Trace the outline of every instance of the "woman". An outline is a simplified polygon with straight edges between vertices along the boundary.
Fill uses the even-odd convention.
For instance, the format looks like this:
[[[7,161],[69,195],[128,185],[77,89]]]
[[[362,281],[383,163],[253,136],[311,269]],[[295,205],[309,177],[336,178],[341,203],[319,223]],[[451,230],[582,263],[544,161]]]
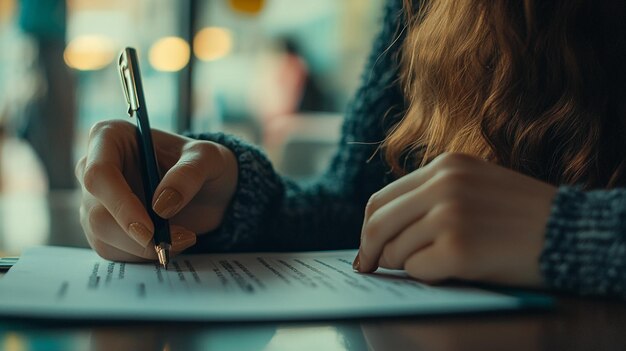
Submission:
[[[412,276],[430,283],[453,278],[509,285],[552,288],[582,294],[626,297],[626,177],[624,168],[626,97],[624,4],[618,0],[601,2],[558,0],[544,2],[524,1],[456,1],[432,0],[420,5],[396,0],[388,1],[383,29],[375,44],[360,88],[346,116],[340,148],[326,174],[312,185],[302,186],[277,175],[261,151],[227,134],[202,134],[187,138],[156,131],[154,135],[158,157],[166,173],[151,205],[159,215],[171,219],[174,251],[275,250],[338,249],[361,246],[354,267],[364,273],[382,267],[405,270]],[[136,191],[140,190],[134,128],[129,122],[102,122],[92,129],[88,154],[77,165],[77,175],[85,190],[80,214],[89,243],[101,256],[115,260],[132,261],[156,258],[149,244],[153,227]]]

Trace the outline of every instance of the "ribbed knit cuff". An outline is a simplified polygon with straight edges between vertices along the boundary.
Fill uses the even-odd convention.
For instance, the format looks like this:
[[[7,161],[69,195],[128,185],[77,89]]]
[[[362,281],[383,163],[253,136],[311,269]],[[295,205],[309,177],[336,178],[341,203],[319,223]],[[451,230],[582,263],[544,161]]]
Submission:
[[[552,212],[547,227],[543,251],[540,259],[542,272],[548,286],[554,289],[585,295],[626,296],[626,277],[625,266],[626,260],[625,225],[626,193],[623,189],[608,191],[595,191],[585,192],[577,188],[569,187],[560,187],[553,202]]]
[[[187,135],[193,138],[215,142],[227,147],[234,153],[238,163],[238,181],[237,188],[232,201],[219,228],[213,232],[198,237],[198,242],[194,251],[211,252],[260,250],[264,246],[262,234],[264,233],[269,211],[276,206],[275,201],[280,198],[280,193],[284,191],[281,178],[276,174],[270,162],[260,149],[237,138],[223,133],[205,133],[196,135]]]

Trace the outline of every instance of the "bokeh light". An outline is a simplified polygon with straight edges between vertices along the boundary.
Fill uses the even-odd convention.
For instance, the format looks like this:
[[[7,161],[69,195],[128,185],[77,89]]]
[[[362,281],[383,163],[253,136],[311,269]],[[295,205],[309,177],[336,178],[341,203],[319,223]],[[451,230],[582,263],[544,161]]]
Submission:
[[[227,55],[231,52],[233,45],[233,38],[231,32],[225,28],[215,27],[206,27],[198,32],[195,36],[193,42],[193,50],[195,55],[199,60],[206,61],[211,61],[219,59]]]
[[[266,0],[229,0],[229,4],[232,9],[239,12],[254,15],[259,13],[263,8]]]
[[[0,23],[4,23],[9,22],[13,15],[16,8],[16,1],[14,0],[0,0]]]
[[[188,43],[180,37],[175,37],[165,37],[160,39],[153,44],[149,51],[149,62],[156,70],[168,72],[175,72],[181,70],[188,64],[190,57],[190,48]]]
[[[98,70],[103,68],[112,62],[116,54],[116,46],[112,39],[108,37],[100,35],[82,35],[71,40],[67,46],[64,53],[64,59],[67,65],[72,68],[85,71],[92,70]]]

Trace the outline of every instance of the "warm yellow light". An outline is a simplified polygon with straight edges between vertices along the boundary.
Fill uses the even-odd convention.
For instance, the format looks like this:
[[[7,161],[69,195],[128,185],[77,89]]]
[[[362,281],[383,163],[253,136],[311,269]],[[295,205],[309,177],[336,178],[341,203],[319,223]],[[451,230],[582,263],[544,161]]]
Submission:
[[[9,22],[12,18],[13,17],[16,6],[15,0],[0,0],[0,22],[2,23]]]
[[[230,31],[226,29],[217,27],[206,27],[198,32],[195,36],[193,42],[193,48],[195,56],[199,59],[205,61],[210,61],[219,59],[227,55],[231,52],[233,44],[232,36]]]
[[[12,351],[21,351],[27,349],[24,338],[20,335],[13,332],[9,332],[4,335],[2,342],[0,344],[3,350]]]
[[[84,35],[75,38],[68,44],[64,52],[64,60],[68,66],[78,70],[96,70],[101,69],[113,61],[115,54],[115,44],[111,39],[105,36],[97,35]]]
[[[164,37],[155,42],[150,49],[149,54],[149,62],[156,70],[170,72],[178,71],[185,67],[188,63],[190,58],[190,51],[189,44],[181,38],[177,37]]]
[[[254,15],[259,13],[263,8],[265,0],[229,0],[229,3],[232,9],[239,12],[250,14]]]

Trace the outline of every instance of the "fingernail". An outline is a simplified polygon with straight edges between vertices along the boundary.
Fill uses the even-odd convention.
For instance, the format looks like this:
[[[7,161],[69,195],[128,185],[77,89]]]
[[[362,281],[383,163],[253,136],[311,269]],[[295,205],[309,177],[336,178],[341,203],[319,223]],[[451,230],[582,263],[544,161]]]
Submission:
[[[353,262],[352,266],[355,271],[359,271],[360,265],[360,253],[358,253]]]
[[[139,223],[131,223],[128,228],[128,232],[132,238],[144,248],[148,246],[153,237],[153,233],[148,230],[145,226]]]
[[[154,211],[160,216],[164,218],[169,218],[176,214],[182,201],[182,197],[180,193],[170,188],[166,188],[160,193],[155,202],[153,206]]]
[[[192,246],[196,243],[196,236],[193,232],[184,231],[182,232],[174,233],[172,236],[172,250],[175,251],[180,252]]]

